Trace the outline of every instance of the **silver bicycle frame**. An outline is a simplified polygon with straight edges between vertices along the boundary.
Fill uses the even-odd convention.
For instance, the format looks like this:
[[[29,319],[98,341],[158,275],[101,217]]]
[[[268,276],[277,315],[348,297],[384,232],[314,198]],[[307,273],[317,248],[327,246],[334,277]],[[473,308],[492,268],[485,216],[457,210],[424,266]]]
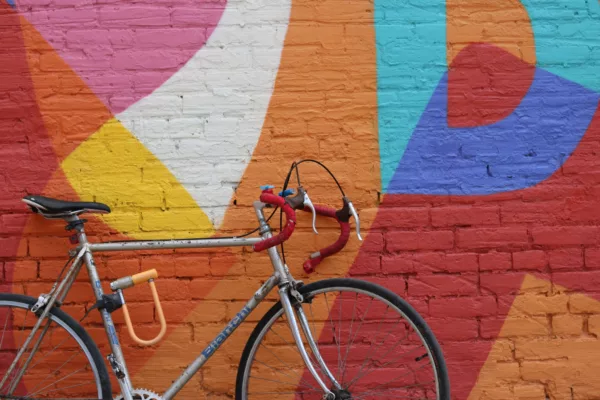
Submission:
[[[256,201],[254,207],[260,227],[260,238],[218,238],[171,240],[155,240],[89,243],[82,225],[77,229],[79,245],[76,249],[76,256],[65,277],[57,287],[53,288],[40,318],[4,377],[0,386],[4,383],[33,339],[42,322],[57,301],[63,301],[84,261],[97,302],[101,300],[104,293],[92,254],[94,252],[125,251],[152,249],[209,248],[240,246],[250,246],[272,236],[272,232],[262,212],[266,204]],[[290,290],[296,282],[284,264],[276,248],[272,247],[267,250],[275,272],[256,292],[240,311],[174,382],[162,396],[168,400],[172,399],[211,357],[234,331],[244,322],[247,317],[274,288],[278,286],[282,305],[301,356],[307,367],[323,391],[325,399],[331,399],[335,397],[315,369],[304,346],[292,303],[290,299]],[[112,353],[108,356],[117,377],[123,396],[126,400],[132,400],[132,384],[111,315],[106,309],[100,310]],[[300,325],[320,368],[336,388],[340,388],[338,382],[333,377],[317,349],[305,316],[296,306],[297,311],[300,315]],[[80,218],[76,215],[65,218],[70,223],[77,222]],[[24,363],[21,373],[26,372],[30,359]],[[44,330],[37,341],[43,338]]]

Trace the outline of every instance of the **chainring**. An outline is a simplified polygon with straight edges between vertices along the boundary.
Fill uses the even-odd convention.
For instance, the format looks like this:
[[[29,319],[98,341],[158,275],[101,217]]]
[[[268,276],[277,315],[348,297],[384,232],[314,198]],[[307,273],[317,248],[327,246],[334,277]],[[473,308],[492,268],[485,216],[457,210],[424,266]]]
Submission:
[[[132,396],[134,400],[163,400],[163,397],[161,396],[157,393],[146,389],[141,388],[137,388],[132,390]],[[117,395],[119,396],[114,397],[114,400],[124,400],[124,396],[121,394]]]

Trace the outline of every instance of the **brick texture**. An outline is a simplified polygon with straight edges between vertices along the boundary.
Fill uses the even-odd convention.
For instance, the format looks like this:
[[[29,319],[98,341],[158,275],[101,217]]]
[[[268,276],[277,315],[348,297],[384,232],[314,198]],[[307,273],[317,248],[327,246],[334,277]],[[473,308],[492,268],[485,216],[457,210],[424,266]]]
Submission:
[[[595,399],[600,389],[600,279],[600,95],[598,38],[600,9],[597,1],[529,1],[527,7],[511,0],[489,2],[462,0],[416,2],[392,0],[172,1],[0,1],[0,290],[35,297],[50,290],[72,246],[61,222],[31,214],[20,200],[25,194],[40,194],[73,200],[102,201],[112,206],[111,215],[86,215],[89,241],[198,237],[239,234],[257,226],[252,207],[262,184],[281,184],[292,160],[314,158],[326,163],[360,211],[365,241],[359,242],[352,234],[347,248],[308,277],[300,267],[309,254],[337,238],[337,224],[318,219],[319,236],[312,234],[308,215],[299,215],[298,229],[284,250],[291,272],[306,282],[345,275],[375,282],[399,294],[424,317],[443,348],[452,384],[452,399]],[[157,346],[142,349],[128,337],[121,311],[113,315],[136,386],[164,390],[239,310],[273,272],[267,255],[236,249],[136,251],[96,254],[95,261],[103,288],[117,278],[153,268],[159,271],[157,286],[169,326],[167,337]],[[273,293],[178,398],[233,398],[236,367],[252,327],[277,299]],[[158,331],[157,313],[147,286],[129,288],[125,293],[139,336],[147,337]],[[312,164],[301,165],[302,179],[314,202],[339,206],[341,199],[329,177]],[[83,269],[61,308],[79,321],[94,303],[87,272]],[[105,357],[110,350],[98,313],[93,311],[83,323]],[[353,356],[365,355],[379,332],[370,325]],[[400,369],[388,368],[389,377],[401,375]]]

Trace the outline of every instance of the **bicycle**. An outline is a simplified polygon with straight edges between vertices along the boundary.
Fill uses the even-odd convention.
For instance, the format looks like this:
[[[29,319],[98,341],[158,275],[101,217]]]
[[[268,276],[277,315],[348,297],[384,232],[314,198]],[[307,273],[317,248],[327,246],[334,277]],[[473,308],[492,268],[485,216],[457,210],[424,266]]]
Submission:
[[[33,195],[26,196],[23,200],[33,211],[51,219],[64,219],[67,223],[66,229],[75,231],[68,260],[49,293],[35,298],[17,294],[0,293],[0,326],[4,327],[0,341],[0,399],[63,398],[112,399],[112,390],[107,367],[97,346],[82,326],[60,308],[84,263],[97,302],[86,312],[99,309],[110,348],[107,359],[122,391],[117,399],[172,399],[276,286],[280,298],[261,319],[248,339],[238,367],[235,392],[235,399],[285,398],[338,400],[345,399],[393,398],[448,400],[450,388],[444,358],[438,342],[421,316],[404,300],[389,290],[368,281],[345,278],[326,279],[307,284],[295,279],[285,263],[283,244],[293,234],[296,224],[296,210],[311,212],[313,228],[316,234],[316,215],[335,219],[340,227],[340,235],[335,243],[312,254],[302,267],[310,274],[321,261],[343,249],[350,236],[350,219],[354,217],[357,237],[361,240],[359,215],[333,174],[322,164],[312,159],[292,163],[281,193],[275,194],[272,186],[261,187],[260,200],[252,203],[259,225],[254,231],[240,236],[177,240],[145,240],[92,243],[87,240],[81,213],[110,213],[110,208],[102,203],[88,202],[70,202]],[[133,340],[143,346],[156,344],[166,333],[166,322],[154,282],[158,275],[155,269],[118,279],[110,283],[112,294],[104,294],[93,256],[94,252],[192,248],[213,248],[251,245],[255,251],[268,251],[274,271],[239,312],[162,395],[133,387],[112,317],[113,312],[122,308],[127,329]],[[135,332],[124,295],[126,289],[145,282],[149,283],[161,329],[155,338],[143,341]],[[314,161],[328,171],[342,194],[343,207],[338,210],[322,205],[314,205],[300,182],[299,164]],[[287,221],[276,236],[268,222],[278,209]],[[295,192],[287,188],[294,169],[299,186]],[[265,208],[274,208],[270,216],[265,218]],[[247,237],[258,230],[258,237]]]

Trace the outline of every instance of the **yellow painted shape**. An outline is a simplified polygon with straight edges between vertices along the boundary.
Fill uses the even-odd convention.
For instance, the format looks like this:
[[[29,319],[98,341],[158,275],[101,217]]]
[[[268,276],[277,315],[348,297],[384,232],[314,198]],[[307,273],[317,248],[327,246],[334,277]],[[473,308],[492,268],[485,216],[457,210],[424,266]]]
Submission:
[[[447,0],[446,6],[447,24],[447,61],[450,66],[455,57],[468,45],[474,43],[485,43],[497,46],[530,64],[536,65],[535,42],[530,19],[527,10],[519,0],[496,0],[492,2],[487,2],[468,0]]]
[[[600,366],[600,326],[595,323],[600,315],[587,316],[591,312],[600,312],[600,302],[583,294],[567,294],[564,288],[555,286],[553,291],[547,295],[528,292],[516,296],[510,311],[486,362],[480,372],[478,380],[468,399],[472,400],[495,399],[545,399],[544,385],[552,399],[590,399],[600,393],[600,381],[597,377]],[[527,287],[549,285],[550,282],[527,275],[522,284],[523,293]],[[585,318],[589,318],[587,332],[584,328]]]
[[[113,118],[105,124],[66,158],[61,165],[67,178],[82,200],[103,202],[111,207],[113,213],[101,215],[102,220],[114,229],[135,238],[178,238],[194,236],[203,237],[214,235],[214,227],[206,215],[168,169],[117,120]]]

